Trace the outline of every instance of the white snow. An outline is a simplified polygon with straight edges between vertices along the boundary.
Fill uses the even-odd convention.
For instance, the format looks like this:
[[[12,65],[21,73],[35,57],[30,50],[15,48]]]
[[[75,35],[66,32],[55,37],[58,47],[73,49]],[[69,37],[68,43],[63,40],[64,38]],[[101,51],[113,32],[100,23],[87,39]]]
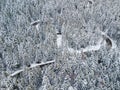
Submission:
[[[68,51],[71,53],[79,53],[83,52],[94,51],[99,50],[102,45],[103,39],[101,38],[97,44],[98,45],[91,46],[87,46],[89,47],[84,48],[81,50],[75,50],[72,48],[68,48]]]
[[[37,31],[39,31],[39,24],[37,24],[36,27]]]
[[[96,45],[94,46],[89,46],[81,50],[75,50],[71,48],[68,48],[68,51],[71,53],[78,53],[91,51],[95,51],[100,49],[101,45]]]
[[[88,83],[86,79],[84,79],[83,82],[85,85]]]
[[[32,25],[35,23],[39,23],[40,21],[41,20],[38,20],[31,22],[31,26]]]
[[[101,38],[100,39],[96,45],[91,46],[91,45],[87,47],[82,49],[83,50],[75,50],[72,48],[68,48],[68,51],[71,53],[78,53],[92,51],[96,51],[100,49],[102,45],[106,45],[104,44],[104,40],[105,39]],[[116,48],[116,44],[115,43],[106,33],[108,31],[104,32],[100,31],[101,35],[103,35],[111,40],[112,44],[112,49]]]
[[[78,90],[74,87],[71,86],[67,89],[70,90]]]
[[[111,40],[112,44],[112,49],[115,49],[117,46],[115,42],[116,41],[113,41],[110,37],[109,39]]]
[[[91,51],[95,51],[100,49],[101,45],[100,44],[93,46],[89,46],[83,49],[83,52]]]
[[[62,35],[57,35],[57,46],[59,49],[62,45]]]

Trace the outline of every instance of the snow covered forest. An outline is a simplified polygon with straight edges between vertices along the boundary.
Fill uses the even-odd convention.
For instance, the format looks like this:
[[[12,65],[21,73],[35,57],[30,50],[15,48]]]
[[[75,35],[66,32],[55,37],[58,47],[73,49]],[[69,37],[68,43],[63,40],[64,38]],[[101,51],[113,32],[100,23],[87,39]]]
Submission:
[[[0,0],[0,90],[120,90],[120,0]]]

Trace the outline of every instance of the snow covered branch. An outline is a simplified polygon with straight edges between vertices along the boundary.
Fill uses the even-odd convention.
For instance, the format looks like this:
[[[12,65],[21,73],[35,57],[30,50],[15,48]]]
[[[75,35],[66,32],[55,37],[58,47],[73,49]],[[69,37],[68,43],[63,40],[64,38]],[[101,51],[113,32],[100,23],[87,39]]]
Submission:
[[[30,24],[34,26],[35,26],[39,24],[40,22],[40,20],[35,20],[37,21],[34,21]]]
[[[98,30],[101,34],[103,37],[101,37],[98,43],[96,44],[98,45],[89,46],[85,48],[84,48],[81,50],[75,50],[72,48],[68,48],[68,51],[71,53],[79,53],[91,51],[96,51],[100,49],[103,44],[102,44],[105,39],[107,47],[111,47],[112,49],[116,48],[116,45],[114,41],[106,34],[107,32],[108,31],[104,32],[103,32],[99,30]]]
[[[68,51],[72,53],[79,53],[91,51],[96,51],[100,49],[101,45],[99,43],[98,45],[90,46],[87,47],[81,50],[75,50],[71,48],[68,48]]]
[[[54,59],[53,61],[41,62],[43,63],[35,64],[31,64],[31,67],[28,68],[33,68],[38,66],[42,66],[56,62],[55,61]]]
[[[106,43],[109,47],[110,45],[112,49],[116,48],[117,46],[114,41],[114,40],[109,37],[106,33],[108,32],[108,30],[105,32],[100,31],[103,37],[106,41]]]
[[[24,71],[24,69],[23,69],[16,71],[10,75],[12,77]]]
[[[43,62],[42,63],[36,64],[31,64],[31,65],[28,69],[34,68],[34,67],[47,65],[55,62],[55,60],[51,61]],[[15,71],[15,72],[9,75],[12,77],[24,71],[24,69],[20,69],[22,70]]]

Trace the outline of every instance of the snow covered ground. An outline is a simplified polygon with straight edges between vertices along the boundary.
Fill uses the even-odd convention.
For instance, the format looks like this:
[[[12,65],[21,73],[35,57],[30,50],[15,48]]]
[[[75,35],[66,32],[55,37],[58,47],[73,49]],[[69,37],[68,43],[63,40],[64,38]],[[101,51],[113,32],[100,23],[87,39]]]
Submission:
[[[0,90],[120,90],[120,28],[120,0],[0,0]]]

